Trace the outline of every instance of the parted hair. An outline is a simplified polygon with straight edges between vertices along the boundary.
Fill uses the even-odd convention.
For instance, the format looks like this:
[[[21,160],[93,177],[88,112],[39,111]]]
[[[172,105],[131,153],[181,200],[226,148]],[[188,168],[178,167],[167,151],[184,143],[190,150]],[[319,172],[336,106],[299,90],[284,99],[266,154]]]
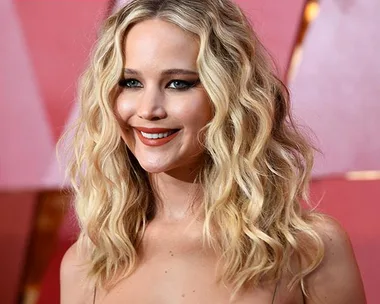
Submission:
[[[311,209],[302,207],[302,201],[308,202],[308,187],[313,161],[314,150],[309,140],[294,123],[291,116],[288,90],[276,75],[273,65],[247,18],[238,6],[227,0],[133,0],[119,9],[105,20],[91,55],[89,63],[79,82],[79,117],[65,137],[72,139],[67,170],[75,197],[75,208],[81,231],[77,242],[88,260],[88,277],[106,289],[133,272],[138,263],[137,248],[145,229],[155,212],[155,198],[148,174],[144,171],[123,142],[114,110],[115,101],[120,91],[118,84],[123,76],[124,42],[129,29],[138,22],[155,18],[174,24],[196,36],[199,42],[197,64],[200,80],[208,95],[213,109],[213,117],[204,130],[203,143],[206,159],[196,180],[203,190],[202,212],[204,220],[203,239],[220,253],[220,280],[231,285],[235,293],[247,286],[257,286],[263,282],[279,280],[285,272],[292,273],[291,285],[303,284],[305,278],[320,264],[324,253],[323,242],[313,227],[313,221],[321,216]],[[292,266],[294,260],[301,261],[296,269]]]

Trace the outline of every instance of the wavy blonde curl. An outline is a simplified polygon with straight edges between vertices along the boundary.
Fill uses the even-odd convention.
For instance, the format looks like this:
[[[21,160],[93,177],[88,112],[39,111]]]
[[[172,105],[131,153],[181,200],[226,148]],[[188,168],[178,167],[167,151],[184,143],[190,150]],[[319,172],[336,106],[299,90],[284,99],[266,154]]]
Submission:
[[[91,62],[81,78],[79,89],[80,115],[72,129],[74,135],[68,172],[75,194],[75,207],[81,231],[78,241],[79,248],[85,248],[88,255],[89,275],[98,286],[109,287],[133,272],[138,262],[137,247],[147,224],[154,215],[154,194],[147,174],[140,166],[121,139],[113,107],[119,92],[118,83],[122,77],[124,40],[131,26],[144,20],[157,18],[174,24],[198,37],[200,48],[197,64],[200,79],[209,96],[214,112],[212,121],[206,126],[204,144],[208,157],[197,178],[204,191],[204,240],[221,253],[221,280],[232,285],[235,294],[247,285],[256,286],[267,281],[278,281],[286,270],[294,274],[290,286],[300,283],[304,290],[303,279],[320,264],[324,253],[323,242],[313,227],[312,222],[319,214],[301,207],[301,200],[308,201],[308,186],[313,160],[313,148],[294,124],[291,117],[288,91],[273,71],[273,66],[246,17],[238,7],[228,0],[134,0],[120,9],[105,21],[91,57]],[[296,272],[291,265],[295,258],[306,262]]]

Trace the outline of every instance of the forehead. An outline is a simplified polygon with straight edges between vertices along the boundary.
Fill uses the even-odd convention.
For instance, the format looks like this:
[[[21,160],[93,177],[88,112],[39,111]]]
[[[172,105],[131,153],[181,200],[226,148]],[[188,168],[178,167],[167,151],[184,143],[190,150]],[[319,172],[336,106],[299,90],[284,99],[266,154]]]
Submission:
[[[170,68],[191,67],[195,68],[197,58],[199,50],[199,45],[197,37],[193,34],[182,29],[178,26],[168,22],[158,19],[150,19],[138,23],[132,26],[128,32],[126,37],[124,46],[125,62],[129,68],[133,68],[134,64],[138,67],[146,65],[165,66],[170,65]]]

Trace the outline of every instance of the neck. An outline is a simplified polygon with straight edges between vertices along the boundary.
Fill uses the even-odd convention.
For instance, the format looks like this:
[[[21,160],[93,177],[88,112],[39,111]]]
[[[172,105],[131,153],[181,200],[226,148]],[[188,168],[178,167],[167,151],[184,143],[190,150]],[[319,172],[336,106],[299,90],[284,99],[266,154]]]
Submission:
[[[163,173],[151,174],[150,177],[155,192],[156,208],[155,220],[172,221],[182,221],[196,218],[202,201],[202,193],[200,185],[194,182],[194,179],[187,180],[181,179],[167,173]]]

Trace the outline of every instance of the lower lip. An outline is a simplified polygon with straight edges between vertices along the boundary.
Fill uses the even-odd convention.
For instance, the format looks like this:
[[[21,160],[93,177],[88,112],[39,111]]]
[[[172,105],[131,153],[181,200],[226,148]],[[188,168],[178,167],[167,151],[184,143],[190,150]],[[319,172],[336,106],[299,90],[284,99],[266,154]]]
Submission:
[[[136,130],[138,136],[142,143],[148,146],[160,146],[165,144],[169,142],[176,137],[179,132],[180,131],[177,131],[174,133],[166,137],[162,138],[152,139],[146,138],[142,135],[140,131]]]

